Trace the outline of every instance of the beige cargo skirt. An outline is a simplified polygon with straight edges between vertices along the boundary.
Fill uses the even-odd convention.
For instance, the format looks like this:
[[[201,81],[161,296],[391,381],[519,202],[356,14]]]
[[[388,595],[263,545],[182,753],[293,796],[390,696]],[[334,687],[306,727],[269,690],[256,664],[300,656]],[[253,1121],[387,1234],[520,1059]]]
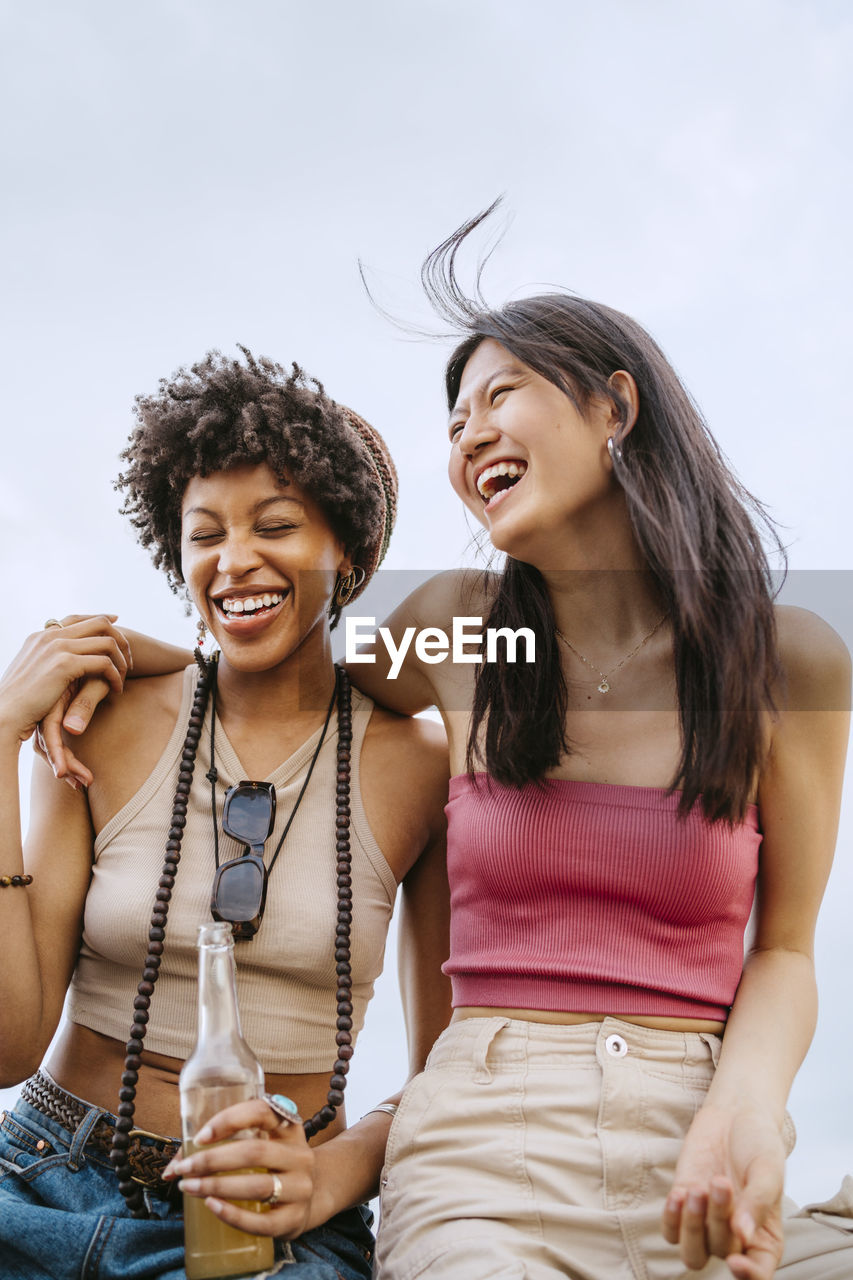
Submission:
[[[701,1272],[687,1271],[661,1233],[660,1218],[685,1134],[708,1089],[722,1044],[714,1034],[652,1030],[612,1018],[576,1025],[553,1025],[495,1017],[452,1022],[434,1047],[424,1072],[408,1085],[391,1130],[382,1182],[376,1280],[556,1280],[732,1280],[725,1262],[713,1259]],[[777,1273],[778,1280],[853,1280],[853,1180],[846,1178],[844,1192],[831,1203],[801,1212],[787,1204],[785,1257]],[[795,1138],[789,1119],[784,1136],[790,1151]]]

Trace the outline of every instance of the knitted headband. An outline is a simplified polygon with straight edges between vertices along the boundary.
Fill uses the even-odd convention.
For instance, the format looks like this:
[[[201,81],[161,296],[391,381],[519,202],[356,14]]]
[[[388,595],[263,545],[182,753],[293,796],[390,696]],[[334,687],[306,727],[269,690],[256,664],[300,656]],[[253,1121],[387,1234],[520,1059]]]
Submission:
[[[355,599],[365,588],[386,554],[396,517],[397,506],[398,480],[394,464],[385,442],[379,433],[355,412],[345,406],[340,406],[348,422],[366,450],[376,476],[383,500],[383,520],[381,532],[377,538],[362,550],[360,567],[364,570],[364,581],[353,593],[351,599]]]

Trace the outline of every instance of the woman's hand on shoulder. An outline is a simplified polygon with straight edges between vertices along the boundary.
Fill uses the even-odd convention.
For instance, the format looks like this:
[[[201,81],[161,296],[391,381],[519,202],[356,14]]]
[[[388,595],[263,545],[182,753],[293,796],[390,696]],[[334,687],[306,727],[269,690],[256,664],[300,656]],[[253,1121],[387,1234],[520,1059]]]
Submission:
[[[114,616],[99,615],[85,618],[74,617],[30,635],[0,681],[0,724],[5,732],[25,742],[36,730],[40,720],[55,707],[65,711],[84,681],[93,677],[103,684],[104,691],[121,691],[131,662],[130,648],[126,638],[116,626]],[[57,776],[69,774],[75,782],[87,785],[92,780],[85,767],[76,762],[77,770],[62,770]]]
[[[36,747],[52,767],[56,776],[68,780],[73,787],[79,783],[89,786],[92,780],[91,773],[78,758],[69,744],[68,735],[80,736],[86,731],[98,707],[113,690],[111,684],[104,677],[93,675],[76,682],[75,686],[57,700],[41,719],[37,730]],[[127,659],[127,676],[150,676],[173,673],[183,668],[191,661],[192,655],[188,650],[160,642],[139,633],[115,628],[123,643]],[[82,615],[76,615],[63,620],[63,628],[71,624],[96,620]],[[114,623],[115,615],[105,615]]]
[[[301,1122],[282,1121],[262,1098],[234,1105],[213,1117],[197,1136],[198,1148],[190,1157],[174,1159],[163,1174],[168,1179],[181,1178],[180,1187],[186,1193],[203,1199],[214,1214],[229,1224],[250,1233],[292,1239],[320,1224],[329,1216],[318,1194],[316,1154],[307,1142]],[[233,1201],[267,1201],[275,1190],[277,1202],[257,1211],[242,1207]],[[254,1131],[256,1136],[244,1137],[246,1130]]]

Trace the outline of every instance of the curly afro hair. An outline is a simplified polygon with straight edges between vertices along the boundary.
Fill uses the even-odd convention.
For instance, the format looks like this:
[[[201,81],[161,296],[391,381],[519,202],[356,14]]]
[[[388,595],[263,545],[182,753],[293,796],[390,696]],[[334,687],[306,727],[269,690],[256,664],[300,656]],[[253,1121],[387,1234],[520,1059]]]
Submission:
[[[308,378],[295,362],[289,375],[281,365],[240,347],[245,363],[212,350],[203,360],[160,381],[157,393],[135,397],[137,424],[120,459],[127,465],[114,486],[126,495],[120,512],[128,516],[143,546],[150,549],[154,565],[164,570],[173,592],[185,589],[181,568],[181,504],[189,480],[240,465],[266,462],[278,476],[294,481],[319,504],[336,535],[368,579],[386,550],[396,506],[396,475],[382,438],[356,415],[328,398],[319,382]],[[331,612],[334,625],[341,611],[335,606]]]

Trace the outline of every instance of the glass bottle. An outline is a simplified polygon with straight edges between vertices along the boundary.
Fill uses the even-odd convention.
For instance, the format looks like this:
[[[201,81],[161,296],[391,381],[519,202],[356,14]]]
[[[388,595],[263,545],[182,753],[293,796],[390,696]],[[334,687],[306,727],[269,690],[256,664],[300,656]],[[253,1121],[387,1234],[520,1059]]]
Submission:
[[[204,1124],[225,1107],[260,1096],[264,1090],[264,1075],[260,1064],[242,1036],[237,1002],[233,939],[230,926],[222,921],[199,926],[199,1009],[197,1042],[180,1073],[180,1092],[183,1151],[188,1156],[195,1150],[194,1138]],[[266,1270],[273,1266],[273,1237],[252,1235],[228,1225],[211,1212],[200,1197],[187,1195],[183,1197],[185,1221],[185,1265],[187,1280],[210,1280]],[[258,1211],[262,1203],[258,1201],[238,1201],[241,1206]]]

